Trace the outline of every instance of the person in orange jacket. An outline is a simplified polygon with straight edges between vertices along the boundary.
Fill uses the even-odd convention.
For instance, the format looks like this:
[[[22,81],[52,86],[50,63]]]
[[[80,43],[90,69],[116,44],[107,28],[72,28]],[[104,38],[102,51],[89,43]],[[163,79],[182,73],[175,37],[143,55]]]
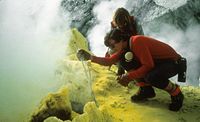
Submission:
[[[115,11],[112,22],[111,23],[111,29],[117,28],[121,30],[124,34],[130,38],[131,36],[136,35],[144,35],[144,33],[141,25],[136,17],[130,15],[128,11],[124,8],[120,7],[122,8],[119,8]],[[126,69],[123,68],[121,63],[124,63],[122,62],[120,63],[117,63],[117,65],[118,69],[117,74],[120,75],[124,74]],[[110,56],[115,52],[107,46],[106,42],[103,43],[108,47],[107,53],[106,51],[105,57],[108,57]]]
[[[181,59],[181,56],[169,45],[155,39],[145,36],[141,35],[131,36],[129,43],[122,35],[121,31],[118,29],[113,29],[110,33],[109,38],[107,38],[108,43],[110,48],[117,52],[110,57],[98,57],[90,54],[82,49],[78,51],[77,56],[80,60],[90,60],[95,63],[102,65],[108,66],[115,63],[119,61],[121,57],[126,57],[126,55],[123,55],[127,48],[130,49],[128,53],[132,53],[132,58],[128,57],[129,62],[134,59],[139,62],[139,65],[135,67],[131,70],[130,68],[127,73],[122,75],[118,77],[118,83],[126,87],[130,81],[140,78],[145,79],[141,82],[144,86],[152,86],[166,91],[170,94],[171,98],[171,102],[169,105],[169,110],[176,111],[180,110],[183,103],[184,97],[178,85],[171,82],[169,79],[170,78],[178,74],[179,70],[178,67],[179,67],[177,62]],[[143,92],[142,85],[139,91],[130,98],[134,102],[142,101],[155,96],[154,91]],[[133,64],[135,63],[130,63]]]
[[[144,35],[143,29],[140,22],[139,21],[136,17],[130,15],[128,11],[124,8],[118,8],[115,12],[113,18],[113,19],[111,23],[111,29],[115,29],[116,28],[120,30],[123,34],[124,37],[125,35],[128,39],[125,40],[129,41],[130,36],[140,35]],[[125,69],[126,71],[128,70],[136,67],[140,64],[138,62],[134,60],[134,61],[127,63],[124,58],[120,58],[122,59],[117,64],[118,69],[117,71],[117,75],[121,75],[125,73]],[[150,93],[148,92],[154,93],[154,91],[153,87],[149,85],[150,86],[145,86],[139,81],[143,81],[144,80],[140,78],[138,79],[134,79],[138,81],[137,84],[139,87],[140,85],[140,91],[144,92],[145,93]],[[114,51],[111,49],[109,47],[107,43],[107,41],[104,41],[104,43],[108,48],[108,50],[106,53],[105,57],[108,57],[112,55],[115,51]],[[152,94],[152,95],[148,97],[150,97],[152,98],[156,96]],[[110,33],[108,33],[105,38],[107,38],[109,34]],[[107,40],[108,39],[103,39],[105,40]],[[133,65],[130,65],[131,64]]]

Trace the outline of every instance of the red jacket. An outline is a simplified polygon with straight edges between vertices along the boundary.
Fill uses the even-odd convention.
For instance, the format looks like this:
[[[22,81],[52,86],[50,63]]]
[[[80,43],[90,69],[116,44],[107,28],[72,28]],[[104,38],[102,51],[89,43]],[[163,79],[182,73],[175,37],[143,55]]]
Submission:
[[[152,38],[146,36],[138,35],[136,36],[132,36],[130,39],[131,42],[130,46],[131,46],[130,48],[134,54],[136,59],[137,58],[140,61],[141,65],[138,69],[131,71],[128,72],[128,77],[130,80],[138,78],[143,78],[146,73],[148,73],[155,65],[154,61],[157,60],[161,59],[174,60],[178,60],[179,57],[180,59],[180,55],[170,46],[169,45]],[[92,56],[92,62],[94,62],[103,65],[108,66],[118,61],[121,53],[122,53],[122,51],[114,54],[110,57],[100,57]]]

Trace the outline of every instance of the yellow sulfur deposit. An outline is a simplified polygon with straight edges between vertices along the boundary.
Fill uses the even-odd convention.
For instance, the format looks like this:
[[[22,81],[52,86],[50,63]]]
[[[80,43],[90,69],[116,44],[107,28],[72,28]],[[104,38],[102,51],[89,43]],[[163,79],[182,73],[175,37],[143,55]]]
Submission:
[[[59,92],[54,94],[50,94],[42,100],[41,104],[38,108],[32,115],[32,122],[40,122],[44,120],[46,122],[113,122],[178,122],[200,122],[200,116],[199,114],[200,110],[200,89],[198,88],[183,86],[181,88],[185,96],[185,100],[182,109],[178,112],[173,112],[168,110],[168,105],[170,102],[170,96],[164,91],[156,89],[156,97],[142,103],[135,103],[131,102],[130,98],[138,89],[133,83],[129,83],[129,87],[124,87],[117,83],[115,71],[116,71],[116,67],[112,66],[110,70],[108,67],[101,66],[90,62],[84,62],[85,67],[87,67],[87,73],[90,72],[91,77],[90,81],[88,78],[83,67],[83,64],[75,58],[75,50],[70,56],[74,55],[74,58],[66,58],[61,61],[57,72],[60,79],[59,82],[63,82],[66,87],[62,88]],[[79,47],[87,47],[84,42],[85,38],[84,39],[76,29],[74,29],[72,34],[72,41],[80,41],[82,45]],[[62,113],[63,117],[58,113]],[[40,116],[40,120],[36,121]],[[81,109],[77,110],[76,108]],[[76,50],[75,48],[72,49]]]
[[[41,102],[40,105],[35,111],[32,115],[30,121],[33,122],[41,122],[45,120],[47,118],[51,116],[55,116],[60,119],[65,120],[71,119],[71,115],[72,111],[71,104],[69,100],[68,95],[69,93],[67,88],[65,87],[63,88],[62,88],[56,93],[51,93],[46,96]]]

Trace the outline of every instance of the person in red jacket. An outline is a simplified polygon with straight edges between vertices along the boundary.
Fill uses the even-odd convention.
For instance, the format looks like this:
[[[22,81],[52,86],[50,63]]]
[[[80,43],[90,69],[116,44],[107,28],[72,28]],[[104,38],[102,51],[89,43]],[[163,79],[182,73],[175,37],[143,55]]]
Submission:
[[[98,57],[90,54],[83,50],[79,50],[77,54],[78,58],[82,58],[84,60],[91,60],[92,62],[107,66],[115,63],[119,61],[125,50],[128,48],[130,49],[130,53],[132,53],[132,59],[128,57],[129,60],[136,59],[141,65],[132,70],[130,69],[126,74],[120,75],[117,82],[126,87],[130,81],[135,79],[142,78],[144,79],[143,84],[147,86],[149,85],[167,91],[171,96],[171,102],[169,105],[169,110],[176,111],[180,110],[182,106],[184,97],[178,85],[171,82],[171,81],[168,79],[178,74],[178,66],[177,62],[181,59],[181,56],[169,45],[155,39],[146,36],[138,35],[131,37],[129,42],[125,41],[121,35],[121,31],[117,29],[113,29],[115,30],[111,30],[110,38],[107,40],[110,48],[117,52],[110,57]],[[137,101],[141,101],[150,97],[154,93],[143,93],[141,89],[141,91],[132,96],[131,99],[133,102]]]
[[[140,35],[144,35],[143,29],[139,21],[136,17],[130,15],[128,11],[124,8],[120,7],[122,8],[119,8],[115,11],[112,22],[111,23],[111,29],[115,29],[115,28],[119,29],[122,32],[124,36],[128,37],[127,41],[129,41],[129,39],[131,36]],[[117,75],[121,75],[125,73],[125,70],[131,69],[136,67],[140,64],[134,60],[135,61],[130,62],[126,62],[124,58],[122,57],[120,61],[117,63],[116,63],[118,68],[117,73]],[[145,86],[141,82],[137,82],[138,84],[136,85],[140,86],[139,92],[140,91],[141,91],[145,94],[150,98],[156,97],[155,96],[154,90],[151,85]],[[106,40],[108,39],[105,39],[109,36],[109,32],[105,37],[104,45],[108,47],[107,53],[106,51],[105,57],[110,57],[115,51],[109,48],[109,43],[108,45]],[[141,81],[144,79],[137,79],[137,81]],[[152,94],[149,94],[150,93]]]

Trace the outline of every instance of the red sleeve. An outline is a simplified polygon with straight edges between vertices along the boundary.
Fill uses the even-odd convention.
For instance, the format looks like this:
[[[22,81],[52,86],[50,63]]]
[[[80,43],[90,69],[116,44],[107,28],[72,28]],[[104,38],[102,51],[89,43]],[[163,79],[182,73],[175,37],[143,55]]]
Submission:
[[[131,38],[131,43],[132,47],[131,49],[135,54],[136,56],[139,60],[141,64],[141,65],[142,66],[137,69],[129,72],[128,74],[128,78],[132,80],[133,79],[140,78],[144,77],[146,73],[154,67],[154,62],[149,49],[147,45],[146,46],[144,42],[143,44],[143,41],[138,40],[142,38],[136,38],[133,40],[134,37]]]
[[[119,57],[121,53],[122,52],[118,52],[114,54],[109,57],[102,57],[92,56],[92,61],[91,59],[92,62],[100,64],[100,65],[109,66],[117,62],[118,60],[119,62]]]

